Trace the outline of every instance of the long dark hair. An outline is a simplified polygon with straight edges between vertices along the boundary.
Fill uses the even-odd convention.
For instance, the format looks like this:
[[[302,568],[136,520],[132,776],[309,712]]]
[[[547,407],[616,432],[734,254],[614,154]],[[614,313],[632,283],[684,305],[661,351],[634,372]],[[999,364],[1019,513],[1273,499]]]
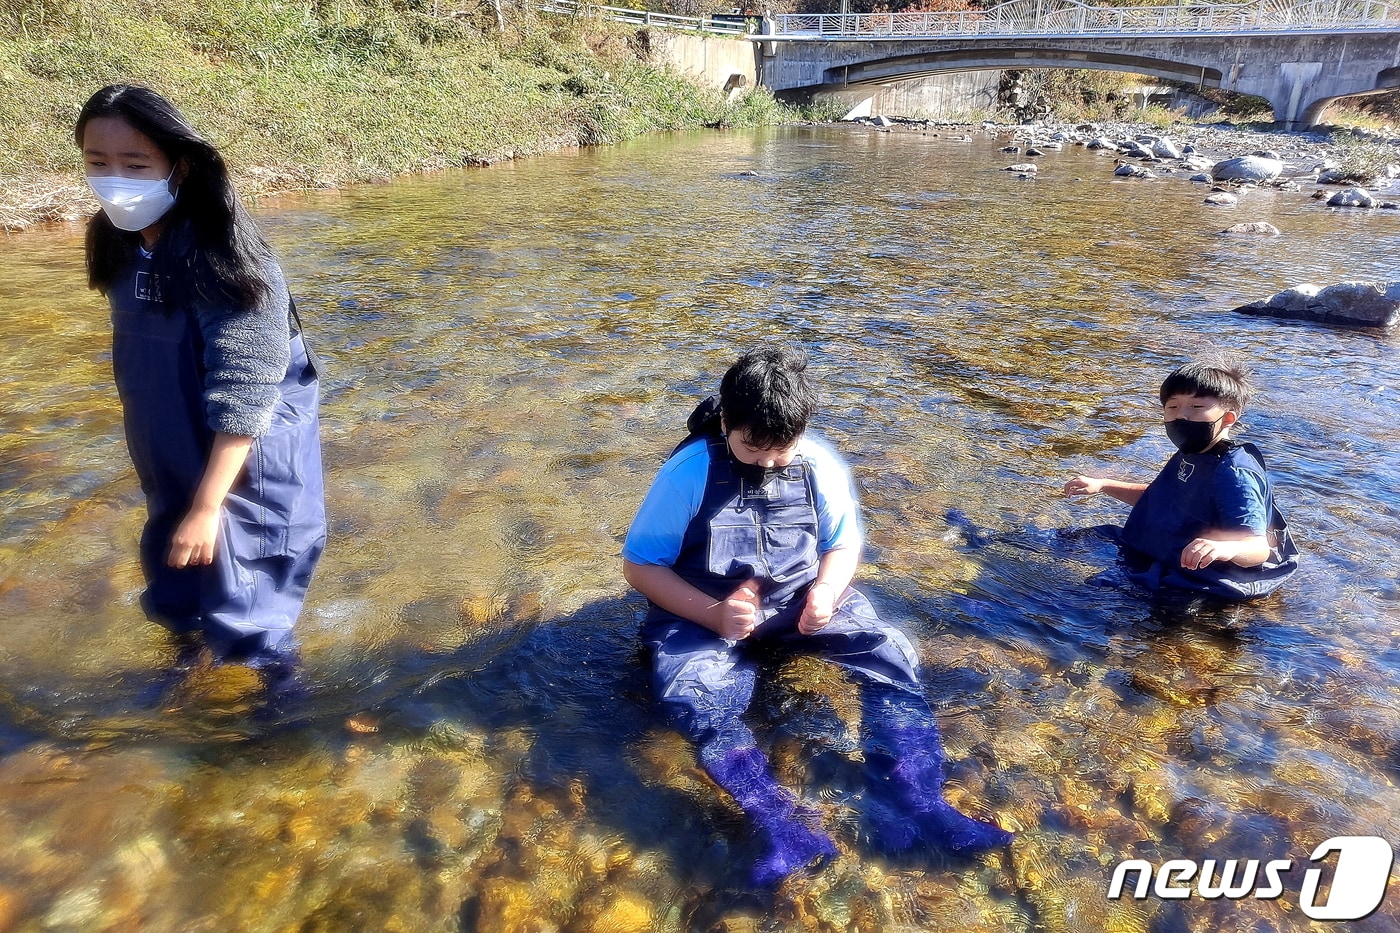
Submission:
[[[171,307],[198,302],[254,307],[271,293],[268,268],[272,251],[233,191],[225,162],[213,144],[200,135],[168,100],[146,87],[113,84],[96,92],[85,104],[75,125],[75,140],[82,149],[86,125],[96,117],[117,117],[151,139],[174,166],[183,163],[186,175],[179,185],[175,204],[168,213],[153,271],[161,278],[163,296]],[[134,257],[141,235],[118,230],[100,210],[89,222],[85,243],[90,287],[105,293]]]

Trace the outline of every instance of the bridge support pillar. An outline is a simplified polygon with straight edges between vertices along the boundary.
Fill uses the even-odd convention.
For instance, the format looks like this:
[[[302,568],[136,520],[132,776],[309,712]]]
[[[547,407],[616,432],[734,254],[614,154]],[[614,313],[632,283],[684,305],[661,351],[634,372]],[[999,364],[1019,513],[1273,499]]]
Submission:
[[[1305,129],[1314,115],[1308,112],[1315,96],[1314,87],[1324,67],[1322,62],[1279,62],[1276,90],[1268,96],[1274,110],[1275,121],[1285,130],[1292,131]]]

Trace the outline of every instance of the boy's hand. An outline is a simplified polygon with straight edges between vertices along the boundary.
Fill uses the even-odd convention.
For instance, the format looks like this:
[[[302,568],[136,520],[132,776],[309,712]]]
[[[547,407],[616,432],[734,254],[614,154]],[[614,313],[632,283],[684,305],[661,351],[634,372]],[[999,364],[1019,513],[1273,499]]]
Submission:
[[[1066,483],[1063,490],[1065,495],[1069,496],[1082,495],[1094,495],[1102,492],[1105,483],[1103,479],[1079,475],[1081,476],[1076,476]]]
[[[809,590],[802,614],[798,623],[798,630],[805,635],[810,635],[823,628],[830,620],[835,608],[836,596],[833,586],[829,583],[821,582],[813,585]]]
[[[759,585],[757,580],[750,580],[739,587],[725,600],[719,604],[719,617],[716,633],[723,638],[737,641],[747,639],[756,628],[760,620],[760,606]]]
[[[1232,561],[1239,555],[1244,541],[1215,540],[1204,538],[1196,538],[1187,545],[1182,552],[1180,561],[1183,568],[1195,570],[1203,568],[1217,561]]]

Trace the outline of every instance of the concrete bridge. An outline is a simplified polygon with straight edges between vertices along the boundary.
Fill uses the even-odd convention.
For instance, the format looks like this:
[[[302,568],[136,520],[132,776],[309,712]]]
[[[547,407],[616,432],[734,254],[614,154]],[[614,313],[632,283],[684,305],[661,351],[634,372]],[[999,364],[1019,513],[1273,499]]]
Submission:
[[[1376,0],[1257,0],[1248,4],[1111,7],[1090,5],[1071,0],[1012,0],[989,9],[931,13],[791,15],[765,18],[763,34],[749,36],[758,43],[758,83],[789,96],[951,72],[1061,68],[1127,72],[1259,96],[1271,102],[1277,124],[1295,130],[1316,123],[1326,105],[1337,98],[1400,87],[1400,6]]]

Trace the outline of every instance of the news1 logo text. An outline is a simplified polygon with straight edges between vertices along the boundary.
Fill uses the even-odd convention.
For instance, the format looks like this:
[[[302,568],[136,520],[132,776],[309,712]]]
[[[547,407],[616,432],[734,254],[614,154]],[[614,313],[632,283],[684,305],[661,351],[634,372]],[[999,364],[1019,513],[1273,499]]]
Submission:
[[[1328,839],[1314,849],[1307,863],[1295,867],[1293,860],[1228,859],[1222,863],[1214,860],[1171,859],[1157,866],[1145,860],[1127,859],[1116,866],[1108,890],[1108,898],[1116,900],[1126,895],[1138,900],[1154,896],[1165,899],[1183,899],[1198,897],[1206,900],[1251,898],[1265,900],[1277,898],[1297,884],[1299,909],[1310,919],[1349,921],[1364,919],[1376,910],[1385,896],[1394,858],[1390,844],[1383,838],[1372,836],[1336,836]],[[1324,873],[1333,852],[1336,856],[1327,893],[1320,897]]]

